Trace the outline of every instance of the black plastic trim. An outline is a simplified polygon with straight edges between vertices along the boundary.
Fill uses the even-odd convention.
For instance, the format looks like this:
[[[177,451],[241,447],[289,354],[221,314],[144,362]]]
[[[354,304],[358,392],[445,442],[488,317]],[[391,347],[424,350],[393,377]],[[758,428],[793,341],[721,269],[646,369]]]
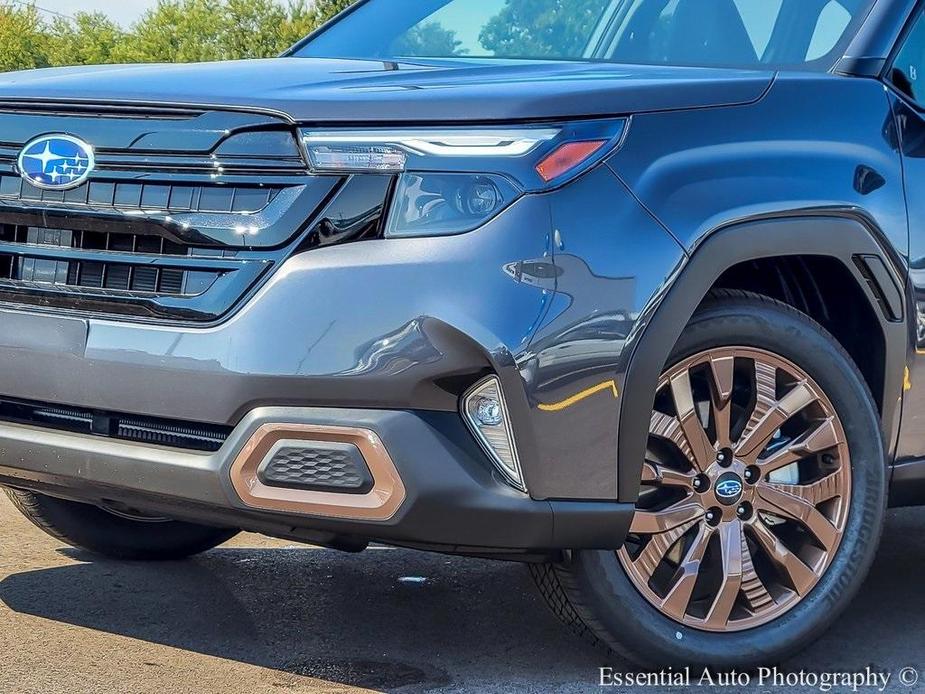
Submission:
[[[257,470],[257,476],[261,483],[270,487],[310,491],[317,491],[347,494],[366,494],[374,488],[374,480],[362,454],[356,445],[348,443],[299,441],[279,450],[274,455],[261,463]],[[356,483],[352,484],[343,482],[338,484],[333,481],[326,483],[318,482],[317,473],[307,469],[301,477],[278,469],[278,457],[290,448],[306,452],[312,452],[322,455],[341,456],[344,462],[348,462],[356,478]]]
[[[846,50],[845,55],[835,68],[834,73],[876,78],[880,73],[870,74],[870,70],[880,67],[881,72],[900,38],[904,33],[904,27],[915,9],[917,0],[879,0],[873,4],[867,18]]]
[[[925,505],[925,459],[911,459],[899,462],[893,467],[890,485],[889,498],[889,504],[892,508],[919,506]]]
[[[855,259],[875,296],[877,296],[881,310],[889,321],[898,322],[904,320],[904,304],[902,294],[893,277],[889,272],[881,257],[877,255],[866,254],[857,256]]]
[[[572,549],[615,550],[622,545],[635,511],[632,503],[536,500],[505,485],[455,413],[321,408],[261,408],[254,410],[232,431],[222,448],[210,455],[144,446],[73,433],[62,434],[46,427],[0,424],[0,483],[94,504],[115,501],[171,518],[238,528],[278,536],[321,540],[327,545],[335,538],[355,538],[354,547],[373,540],[389,544],[425,546],[450,553],[508,555]],[[248,507],[235,493],[229,474],[233,462],[258,428],[266,423],[304,423],[358,427],[376,432],[397,466],[407,495],[395,515],[386,521],[346,520],[304,514],[264,511]]]
[[[0,397],[0,421],[19,423],[61,431],[90,434],[115,439],[161,445],[174,448],[212,452],[219,450],[232,430],[232,427],[201,423],[194,423],[161,418],[97,410],[50,403],[44,403]]]

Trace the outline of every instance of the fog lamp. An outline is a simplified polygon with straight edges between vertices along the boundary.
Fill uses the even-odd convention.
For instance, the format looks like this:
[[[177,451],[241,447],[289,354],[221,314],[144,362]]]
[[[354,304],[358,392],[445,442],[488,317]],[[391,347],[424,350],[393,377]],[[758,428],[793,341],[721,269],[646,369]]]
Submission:
[[[476,385],[464,398],[462,410],[466,423],[507,483],[522,491],[526,489],[512,433],[509,413],[503,396],[499,379],[493,375]]]
[[[476,404],[476,414],[479,424],[486,426],[500,426],[503,422],[503,417],[502,406],[499,400],[491,397],[480,397]]]

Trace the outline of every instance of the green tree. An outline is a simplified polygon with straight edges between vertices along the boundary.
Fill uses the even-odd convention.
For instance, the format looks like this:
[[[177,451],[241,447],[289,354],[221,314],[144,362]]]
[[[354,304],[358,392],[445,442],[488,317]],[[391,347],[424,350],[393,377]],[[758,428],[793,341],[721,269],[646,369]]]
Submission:
[[[30,0],[0,0],[0,71],[59,65],[146,62],[190,62],[275,56],[351,4],[355,0],[291,0],[287,7],[274,0],[160,0],[129,29],[124,29],[101,13],[78,12],[74,18],[55,17],[46,22]]]
[[[315,0],[312,9],[312,13],[316,28],[350,6],[356,1],[354,0]]]
[[[600,16],[610,0],[506,0],[506,4],[499,13],[486,24],[480,35],[480,42],[485,49],[504,56],[539,57],[574,57],[582,54]]]
[[[313,7],[305,0],[291,0],[286,17],[280,31],[283,40],[287,47],[292,45],[313,31],[318,25],[318,21],[315,15]]]
[[[0,70],[4,71],[40,67],[48,66],[47,47],[47,37],[42,20],[34,6],[1,2],[0,7]]]
[[[288,45],[283,34],[284,25],[287,19],[286,10],[274,0],[227,0],[227,11],[222,29],[221,46],[226,58],[259,58],[279,55]]]
[[[119,62],[120,45],[125,41],[125,34],[117,24],[101,13],[78,12],[72,21],[57,16],[52,22],[47,40],[47,54],[50,65],[79,64],[99,64]]]
[[[275,0],[159,0],[157,5],[145,14],[133,28],[124,44],[132,46],[126,57],[132,62],[186,62],[269,57],[275,56],[335,14],[350,5],[355,0],[317,0],[313,3],[297,0],[284,7]]]
[[[125,41],[126,46],[122,53],[126,62],[191,62],[220,60],[225,57],[221,44],[226,15],[226,6],[211,0],[160,0],[156,6],[144,14],[141,20],[133,26],[131,34]]]
[[[305,0],[290,0],[286,19],[281,29],[281,36],[286,47],[293,45],[355,2],[356,0]]]

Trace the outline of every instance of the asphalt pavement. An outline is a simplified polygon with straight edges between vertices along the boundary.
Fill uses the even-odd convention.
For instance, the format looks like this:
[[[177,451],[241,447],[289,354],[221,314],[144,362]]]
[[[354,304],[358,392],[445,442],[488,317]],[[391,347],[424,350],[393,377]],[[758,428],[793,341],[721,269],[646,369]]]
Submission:
[[[637,669],[570,636],[541,603],[523,566],[377,547],[357,556],[243,535],[226,545],[187,562],[147,564],[104,561],[64,546],[34,528],[2,498],[0,512],[0,693],[148,693],[348,692],[367,690],[387,692],[600,692],[601,666],[621,676]],[[849,613],[815,646],[784,666],[779,676],[797,677],[801,669],[810,675],[800,687],[770,680],[759,686],[757,677],[715,688],[692,672],[689,687],[668,687],[669,680],[653,680],[646,686],[609,688],[605,691],[753,691],[757,692],[824,691],[821,681],[814,684],[811,673],[890,673],[885,691],[919,691],[925,688],[903,685],[925,668],[925,510],[901,510],[890,514],[886,537],[871,576]],[[852,691],[838,685],[831,691]]]

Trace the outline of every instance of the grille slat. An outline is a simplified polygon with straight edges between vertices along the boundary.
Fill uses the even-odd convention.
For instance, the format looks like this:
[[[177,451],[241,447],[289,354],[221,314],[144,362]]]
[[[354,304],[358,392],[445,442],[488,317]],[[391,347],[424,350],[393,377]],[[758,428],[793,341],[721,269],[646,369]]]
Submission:
[[[157,287],[158,272],[156,268],[136,268],[132,279],[131,290],[142,292],[155,292]]]
[[[39,228],[0,224],[0,280],[18,282],[124,291],[153,293],[171,296],[183,296],[187,270],[177,268],[137,267],[119,260],[127,255],[138,254],[165,257],[189,257],[191,249],[161,237],[105,232]],[[4,255],[3,242],[29,245],[37,247],[49,246],[99,252],[96,256],[112,254],[112,260],[51,259],[36,257]],[[214,280],[219,273],[213,272],[211,276]],[[201,277],[198,286],[202,286]]]
[[[0,199],[15,199],[57,203],[98,208],[160,210],[171,212],[213,212],[242,214],[260,212],[279,194],[280,188],[272,186],[209,185],[173,185],[160,183],[90,182],[65,192],[44,190],[35,187],[18,176],[3,174],[0,178]]]
[[[215,425],[183,422],[153,417],[146,417],[72,407],[0,398],[0,420],[60,430],[198,451],[213,452],[221,448],[231,431],[231,427]]]
[[[90,104],[31,103],[5,102],[0,117],[4,127],[0,151],[0,305],[44,312],[100,316],[115,320],[204,324],[221,319],[296,248],[297,238],[344,182],[344,177],[310,175],[295,131],[276,116],[229,110],[198,110]],[[65,191],[40,189],[23,176],[17,161],[24,147],[40,134],[73,133],[94,147],[95,165],[87,180]],[[30,228],[46,228],[55,233],[71,233],[71,242],[25,238]]]

